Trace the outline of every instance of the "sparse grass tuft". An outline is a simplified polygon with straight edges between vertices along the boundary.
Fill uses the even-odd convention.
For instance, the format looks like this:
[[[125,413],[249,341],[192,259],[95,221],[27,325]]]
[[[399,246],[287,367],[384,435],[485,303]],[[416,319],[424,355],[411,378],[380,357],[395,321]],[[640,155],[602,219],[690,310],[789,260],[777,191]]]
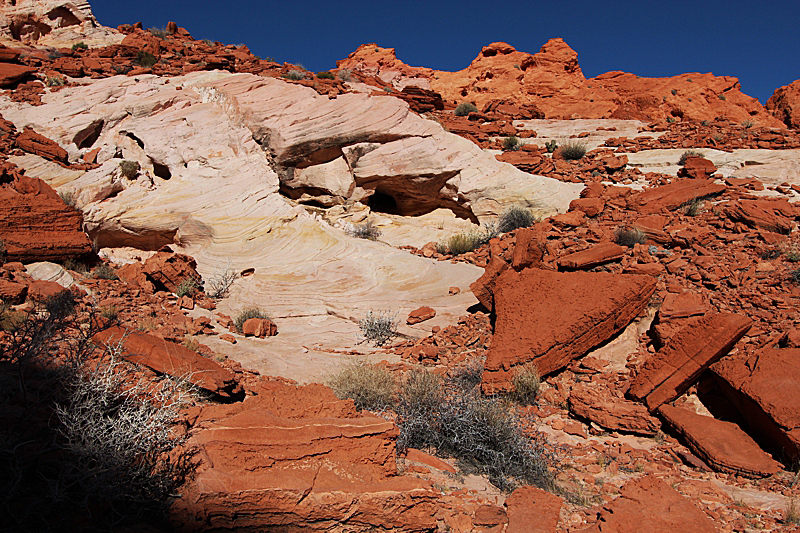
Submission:
[[[269,315],[265,312],[258,308],[252,307],[250,308],[246,308],[238,313],[234,320],[234,325],[236,330],[239,334],[243,334],[243,326],[246,321],[251,318],[263,318],[270,319]]]
[[[339,79],[344,82],[348,82],[351,80],[351,76],[352,72],[350,69],[340,69],[337,74]]]
[[[191,296],[197,291],[200,286],[200,282],[195,278],[190,276],[181,281],[176,288],[175,294],[179,297],[187,296]]]
[[[139,50],[137,56],[136,63],[140,66],[144,68],[152,68],[158,61],[156,57],[152,54],[143,50]]]
[[[70,189],[65,189],[58,192],[59,196],[65,204],[71,207],[75,207],[76,205],[77,196],[74,190]]]
[[[741,122],[741,126],[746,129],[749,129],[753,127],[754,126],[754,122],[749,120],[746,120]]]
[[[800,525],[800,506],[798,506],[797,501],[794,497],[790,497],[787,502],[787,506],[784,515],[784,523],[787,524]]]
[[[529,209],[519,206],[510,206],[502,212],[498,219],[497,228],[500,233],[507,233],[516,229],[533,226],[537,221],[536,217]]]
[[[331,377],[328,384],[339,399],[353,399],[356,407],[360,410],[365,409],[375,411],[381,411],[393,405],[396,388],[396,384],[392,376],[385,367],[368,364],[362,361],[353,361],[339,370],[335,375]]]
[[[376,241],[381,235],[381,230],[376,226],[374,224],[372,220],[368,220],[359,224],[350,224],[346,225],[344,230],[347,235],[358,238]]]
[[[692,217],[696,216],[702,213],[704,201],[700,198],[695,198],[684,205],[683,209],[685,214]]]
[[[282,75],[282,77],[290,80],[297,81],[304,79],[306,76],[306,72],[294,69],[293,69]]]
[[[520,140],[514,135],[512,135],[507,137],[503,140],[502,147],[504,151],[516,151],[520,149],[521,145]]]
[[[454,112],[455,116],[463,117],[464,116],[468,116],[470,113],[478,111],[477,107],[472,103],[468,102],[463,102],[457,106]]]
[[[113,268],[107,263],[101,263],[92,270],[91,275],[93,278],[98,279],[114,280],[118,279],[118,278]]]
[[[789,271],[789,280],[796,284],[800,284],[800,269],[794,269]]]
[[[152,35],[160,39],[162,39],[166,38],[169,34],[167,30],[163,28],[162,28],[153,27],[148,30],[151,34]]]
[[[458,255],[472,251],[487,243],[499,234],[497,226],[493,224],[485,224],[481,229],[468,232],[463,232],[450,236],[445,244],[441,244],[437,245],[437,251],[442,248],[454,255]]]
[[[134,179],[138,174],[140,170],[140,164],[136,161],[124,160],[119,163],[119,168],[122,175],[129,179]]]
[[[702,152],[691,150],[687,150],[679,157],[678,165],[683,166],[685,165],[688,158],[691,157],[704,157],[704,154]]]
[[[523,405],[532,405],[534,404],[541,385],[541,379],[537,369],[534,365],[528,364],[517,368],[514,373],[512,383],[514,387],[514,391],[512,397],[515,401]]]
[[[375,346],[382,346],[398,335],[397,327],[399,323],[397,319],[397,314],[389,311],[377,311],[369,310],[362,319],[359,320],[359,327],[361,331],[362,342],[370,342]]]
[[[572,139],[565,142],[559,149],[561,156],[566,160],[579,160],[583,158],[587,151],[587,145],[585,141],[581,141]]]
[[[71,46],[73,51],[81,50],[85,50],[89,48],[84,42],[77,42],[79,43],[75,43]]]
[[[644,244],[647,239],[646,234],[641,229],[634,227],[621,227],[616,230],[614,239],[617,244],[623,246],[632,247],[636,244]]]

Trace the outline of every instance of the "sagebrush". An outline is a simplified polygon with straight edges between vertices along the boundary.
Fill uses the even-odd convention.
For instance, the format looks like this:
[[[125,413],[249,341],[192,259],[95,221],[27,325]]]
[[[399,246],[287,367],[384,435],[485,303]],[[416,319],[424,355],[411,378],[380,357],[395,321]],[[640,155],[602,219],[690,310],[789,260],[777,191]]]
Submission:
[[[390,372],[383,367],[369,364],[359,360],[350,363],[344,366],[333,376],[329,380],[329,385],[337,397],[344,399],[348,398],[353,399],[356,407],[360,410],[364,409],[376,411],[381,411],[392,405],[395,394],[396,384]]]
[[[523,228],[533,226],[537,221],[536,217],[529,209],[519,206],[510,206],[502,212],[498,219],[497,226],[498,231],[502,233],[506,233],[519,228]]]
[[[470,113],[478,111],[477,107],[472,103],[467,102],[463,102],[456,107],[454,113],[457,116],[468,116]]]
[[[398,323],[397,314],[390,311],[377,311],[369,310],[362,319],[360,319],[358,324],[361,332],[362,341],[369,342],[376,346],[382,346],[398,335]]]
[[[621,227],[616,230],[614,239],[617,245],[632,247],[636,244],[643,244],[647,241],[647,236],[641,229],[634,227]]]

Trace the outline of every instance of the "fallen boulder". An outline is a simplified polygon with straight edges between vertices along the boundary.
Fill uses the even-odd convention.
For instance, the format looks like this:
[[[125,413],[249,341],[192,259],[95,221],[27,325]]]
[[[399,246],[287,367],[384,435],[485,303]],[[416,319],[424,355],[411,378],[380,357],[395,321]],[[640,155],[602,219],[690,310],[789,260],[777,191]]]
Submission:
[[[424,306],[410,312],[407,318],[407,324],[411,325],[415,324],[434,318],[437,312],[432,308],[427,306]]]
[[[687,409],[663,404],[656,412],[679,434],[694,453],[715,470],[751,478],[765,477],[776,473],[781,470],[781,465],[766,453],[736,424],[697,414]]]
[[[579,384],[572,388],[568,400],[570,411],[577,416],[595,423],[608,430],[651,436],[655,435],[660,427],[660,421],[651,415],[645,407],[638,403],[632,402],[619,397],[613,396],[607,388]]]
[[[163,291],[176,292],[180,284],[188,279],[202,279],[196,270],[196,263],[194,259],[187,255],[172,252],[167,246],[152,256],[143,263],[134,263],[126,265],[117,270],[117,276],[129,284],[136,286],[148,292],[153,293],[157,291]]]
[[[573,270],[582,269],[588,269],[608,262],[617,260],[623,257],[629,248],[610,242],[604,242],[596,245],[584,250],[563,256],[558,259],[558,264],[560,268]]]
[[[498,276],[493,293],[496,317],[494,336],[483,374],[483,389],[487,394],[510,390],[515,367],[533,362],[541,375],[547,375],[565,367],[571,360],[582,356],[626,327],[644,308],[655,290],[656,280],[649,276],[585,272],[557,272],[529,268],[519,272],[509,269]]]
[[[751,328],[751,320],[740,315],[719,313],[707,315],[688,325],[675,335],[666,346],[654,354],[645,362],[629,389],[629,395],[636,400],[643,401],[652,412],[665,403],[675,399],[693,384],[704,370],[729,352],[738,341]]]
[[[767,200],[739,200],[726,208],[725,213],[732,221],[741,222],[750,227],[767,230],[776,233],[785,234],[789,234],[793,227],[793,220],[785,214],[785,206],[773,201]],[[791,208],[790,214],[794,215],[794,208]]]
[[[678,171],[677,175],[680,177],[685,177],[699,179],[708,179],[717,169],[715,165],[709,160],[698,156],[691,156],[686,158],[684,166]]]
[[[703,179],[681,179],[669,184],[645,190],[628,196],[627,201],[628,208],[632,209],[642,214],[655,214],[665,210],[673,210],[698,198],[702,198],[720,194],[726,189],[726,185],[716,184],[712,180]]]

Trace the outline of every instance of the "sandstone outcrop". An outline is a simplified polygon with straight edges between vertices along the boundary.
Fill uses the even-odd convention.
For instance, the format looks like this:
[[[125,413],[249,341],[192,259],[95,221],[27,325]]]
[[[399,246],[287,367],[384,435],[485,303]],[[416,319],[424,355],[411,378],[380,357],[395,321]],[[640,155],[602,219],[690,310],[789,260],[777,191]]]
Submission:
[[[766,109],[774,116],[788,127],[795,129],[800,129],[800,80],[796,80],[790,84],[776,89],[773,94],[767,101],[765,105]]]
[[[627,203],[629,208],[633,209],[642,214],[654,214],[666,210],[673,210],[696,199],[718,195],[726,189],[725,185],[717,184],[710,180],[704,179],[681,179],[669,184],[651,188],[628,196]]]
[[[612,395],[607,389],[600,387],[576,386],[570,391],[569,400],[569,410],[579,417],[593,422],[606,429],[650,436],[655,435],[660,426],[659,420],[649,414],[646,408],[638,403],[628,401],[621,397]]]
[[[124,266],[117,270],[117,275],[131,285],[136,286],[150,293],[160,291],[177,292],[178,286],[186,280],[199,280],[200,276],[196,269],[197,265],[194,259],[187,255],[175,253],[168,249],[157,252],[143,263],[132,263]]]
[[[524,486],[516,489],[506,500],[505,504],[508,520],[508,524],[505,533],[550,533],[555,532],[559,521],[559,515],[564,502],[562,498],[538,488],[529,486]]]
[[[101,46],[120,42],[124,37],[114,30],[99,25],[92,12],[89,3],[84,0],[66,2],[57,0],[17,0],[3,5],[0,11],[0,37],[7,42],[20,41],[27,44],[33,44],[55,46],[68,46],[77,42]]]
[[[744,334],[750,329],[752,322],[745,316],[718,313],[706,315],[687,325],[679,332],[672,337],[667,345],[648,359],[631,385],[629,393],[634,399],[643,400],[651,411],[655,411],[659,406],[676,398],[692,385],[704,370],[728,353]]]
[[[195,478],[172,508],[172,522],[179,528],[193,531],[233,529],[240,531],[262,531],[268,528],[280,528],[286,531],[326,531],[335,526],[345,526],[352,531],[365,531],[390,525],[398,531],[427,531],[435,526],[434,514],[438,496],[428,483],[412,477],[397,475],[394,441],[398,433],[393,423],[355,410],[351,401],[338,401],[329,388],[319,385],[296,387],[275,382],[262,385],[240,405],[203,407],[196,415],[195,432],[188,444],[197,448],[203,460]]]
[[[529,363],[534,364],[541,375],[548,375],[566,366],[571,360],[584,355],[591,349],[603,343],[625,327],[642,311],[655,290],[655,279],[648,276],[579,272],[555,272],[531,268],[518,272],[508,270],[500,274],[493,291],[496,319],[494,337],[482,378],[482,389],[487,393],[509,390],[516,367]]]

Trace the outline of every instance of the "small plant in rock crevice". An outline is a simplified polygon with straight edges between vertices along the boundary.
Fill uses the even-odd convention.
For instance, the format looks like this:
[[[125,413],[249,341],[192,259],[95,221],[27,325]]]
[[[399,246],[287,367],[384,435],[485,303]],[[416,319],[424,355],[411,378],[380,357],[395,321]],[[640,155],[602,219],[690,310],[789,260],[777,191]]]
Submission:
[[[187,296],[191,296],[200,288],[200,284],[199,280],[191,276],[186,278],[179,283],[176,288],[175,294],[179,297]]]
[[[76,205],[77,196],[74,190],[70,189],[65,189],[58,192],[59,196],[63,202],[67,205],[71,207],[75,207]]]
[[[536,216],[527,208],[520,206],[510,206],[501,213],[498,219],[497,226],[497,230],[501,233],[507,233],[516,229],[529,227],[534,225],[537,221]]]
[[[216,272],[205,284],[206,294],[212,298],[224,298],[228,293],[234,282],[239,278],[239,274],[232,268],[229,262],[225,268]]]
[[[515,369],[512,381],[513,389],[512,397],[515,401],[523,405],[533,405],[541,386],[541,379],[537,369],[534,365],[528,364]]]
[[[575,140],[569,140],[561,145],[559,149],[560,156],[567,160],[573,161],[582,159],[585,155],[587,151],[587,142]]]
[[[113,268],[109,264],[105,263],[101,263],[92,270],[91,275],[93,278],[98,279],[114,280],[118,279],[117,275]]]
[[[502,144],[502,149],[505,151],[516,151],[520,149],[522,144],[517,136],[511,135],[512,136],[505,137]]]
[[[137,176],[141,169],[140,164],[136,161],[124,160],[119,163],[119,168],[122,175],[129,179],[133,179]]]
[[[152,68],[159,60],[151,53],[147,52],[143,50],[139,50],[137,56],[136,63],[140,66],[144,68]]]
[[[556,140],[555,139],[551,139],[550,141],[545,142],[545,148],[548,153],[554,153],[557,148],[558,148],[558,144]]]
[[[255,318],[260,318],[269,319],[270,317],[267,313],[255,307],[251,307],[241,310],[236,316],[234,320],[234,325],[236,330],[239,334],[243,334],[243,325],[248,319]]]
[[[305,79],[306,75],[306,72],[294,69],[293,69],[282,75],[282,77],[293,81],[297,81]]]
[[[346,225],[344,230],[347,235],[358,238],[376,241],[381,235],[381,230],[376,226],[372,220],[368,220],[359,224],[350,224]]]
[[[688,150],[683,152],[678,161],[678,165],[683,166],[685,165],[688,158],[691,157],[705,157],[703,153],[698,151],[692,150]]]
[[[616,230],[614,240],[618,245],[632,247],[636,244],[643,244],[647,241],[647,236],[641,229],[634,227],[621,227]]]

